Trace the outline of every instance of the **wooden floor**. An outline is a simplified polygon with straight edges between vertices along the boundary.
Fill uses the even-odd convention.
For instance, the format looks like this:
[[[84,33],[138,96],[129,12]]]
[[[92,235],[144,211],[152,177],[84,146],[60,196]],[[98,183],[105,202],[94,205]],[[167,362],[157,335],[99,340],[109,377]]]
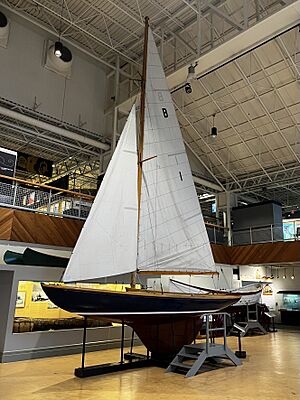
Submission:
[[[247,358],[241,367],[228,366],[204,372],[193,378],[186,378],[182,375],[171,373],[166,374],[163,369],[155,367],[89,378],[81,379],[73,377],[73,371],[80,363],[80,356],[76,355],[18,362],[6,364],[0,364],[0,396],[1,400],[108,400],[220,400],[241,400],[256,399],[285,400],[300,399],[300,331],[292,331],[282,330],[276,333],[264,336],[248,337],[243,339],[243,344],[247,352]],[[107,350],[99,352],[89,353],[87,357],[87,364],[117,361],[119,354],[117,350]],[[236,338],[229,338],[229,344],[234,351],[236,348]],[[137,350],[143,351],[143,347]]]

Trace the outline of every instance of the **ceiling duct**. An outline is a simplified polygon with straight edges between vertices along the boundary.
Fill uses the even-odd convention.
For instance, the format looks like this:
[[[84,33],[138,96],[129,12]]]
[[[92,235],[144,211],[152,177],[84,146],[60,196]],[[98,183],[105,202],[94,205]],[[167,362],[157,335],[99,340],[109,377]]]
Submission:
[[[6,48],[8,44],[9,32],[10,23],[5,14],[0,11],[0,46]]]
[[[20,121],[26,124],[37,127],[46,131],[48,131],[60,136],[65,137],[72,140],[80,142],[80,143],[107,151],[111,147],[107,144],[103,143],[99,140],[92,139],[79,134],[75,132],[69,131],[65,129],[55,125],[50,124],[46,122],[33,118],[29,116],[4,107],[0,106],[0,114],[14,120]]]
[[[73,59],[72,53],[67,47],[62,44],[61,49],[61,55],[58,57],[55,53],[55,43],[49,40],[48,40],[46,44],[46,50],[44,67],[67,78],[71,78],[71,70]]]

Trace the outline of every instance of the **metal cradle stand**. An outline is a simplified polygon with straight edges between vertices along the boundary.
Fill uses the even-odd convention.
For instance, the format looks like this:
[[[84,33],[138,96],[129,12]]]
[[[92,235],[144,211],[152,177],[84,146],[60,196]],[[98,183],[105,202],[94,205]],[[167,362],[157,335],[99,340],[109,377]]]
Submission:
[[[187,377],[191,377],[197,374],[197,373],[207,359],[211,359],[216,362],[217,360],[226,358],[232,361],[237,366],[241,365],[241,362],[237,356],[231,351],[227,345],[226,328],[226,319],[227,313],[208,313],[204,315],[206,319],[206,338],[205,343],[186,345],[182,347],[182,348],[167,368],[166,372],[174,372],[187,371],[185,375]],[[223,326],[219,328],[210,327],[210,322],[215,316],[219,316],[222,318]],[[210,340],[210,338],[214,338],[214,334],[218,331],[223,333],[223,344],[217,344]],[[186,363],[192,360],[194,363]]]
[[[277,331],[276,327],[275,326],[275,321],[276,313],[271,311],[267,311],[269,312],[264,312],[264,315],[269,318],[270,322],[270,327],[269,325],[268,331],[272,333],[276,333]]]
[[[150,358],[149,353],[145,356],[140,354],[132,353],[134,337],[134,332],[132,333],[131,344],[131,352],[124,355],[124,342],[125,326],[123,321],[122,324],[121,344],[120,351],[120,361],[115,363],[109,363],[90,366],[85,366],[86,345],[87,335],[87,319],[85,316],[84,322],[83,337],[82,354],[81,363],[81,367],[75,369],[74,373],[76,377],[82,378],[99,375],[115,372],[127,370],[152,366],[157,366],[158,362]]]
[[[249,331],[253,331],[254,330],[259,331],[263,334],[267,334],[267,332],[264,328],[260,323],[258,319],[258,305],[256,302],[255,306],[255,310],[251,310],[249,305],[245,306],[247,307],[247,321],[243,322],[238,322],[238,324],[242,327],[244,331],[241,335],[242,336],[246,336]]]

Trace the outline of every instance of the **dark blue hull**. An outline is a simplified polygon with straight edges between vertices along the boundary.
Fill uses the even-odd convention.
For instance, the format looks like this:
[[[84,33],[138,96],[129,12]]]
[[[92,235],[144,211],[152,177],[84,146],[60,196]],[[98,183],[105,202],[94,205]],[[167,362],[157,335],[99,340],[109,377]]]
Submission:
[[[196,296],[192,296],[181,294],[174,295],[155,293],[145,291],[119,292],[71,287],[60,285],[52,285],[42,284],[43,289],[52,302],[61,308],[70,312],[90,316],[96,316],[111,317],[115,320],[119,316],[121,320],[127,320],[129,316],[131,320],[136,316],[161,316],[200,315],[207,312],[217,312],[229,306],[238,301],[239,297],[235,296],[221,296],[212,294]]]

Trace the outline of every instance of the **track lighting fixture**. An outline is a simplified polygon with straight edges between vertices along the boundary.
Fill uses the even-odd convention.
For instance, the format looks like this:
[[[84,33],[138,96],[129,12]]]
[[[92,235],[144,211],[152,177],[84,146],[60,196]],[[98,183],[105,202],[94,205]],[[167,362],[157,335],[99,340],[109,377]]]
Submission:
[[[211,136],[212,138],[216,138],[218,133],[217,128],[214,123],[215,119],[215,114],[213,114],[213,125],[211,129]]]

